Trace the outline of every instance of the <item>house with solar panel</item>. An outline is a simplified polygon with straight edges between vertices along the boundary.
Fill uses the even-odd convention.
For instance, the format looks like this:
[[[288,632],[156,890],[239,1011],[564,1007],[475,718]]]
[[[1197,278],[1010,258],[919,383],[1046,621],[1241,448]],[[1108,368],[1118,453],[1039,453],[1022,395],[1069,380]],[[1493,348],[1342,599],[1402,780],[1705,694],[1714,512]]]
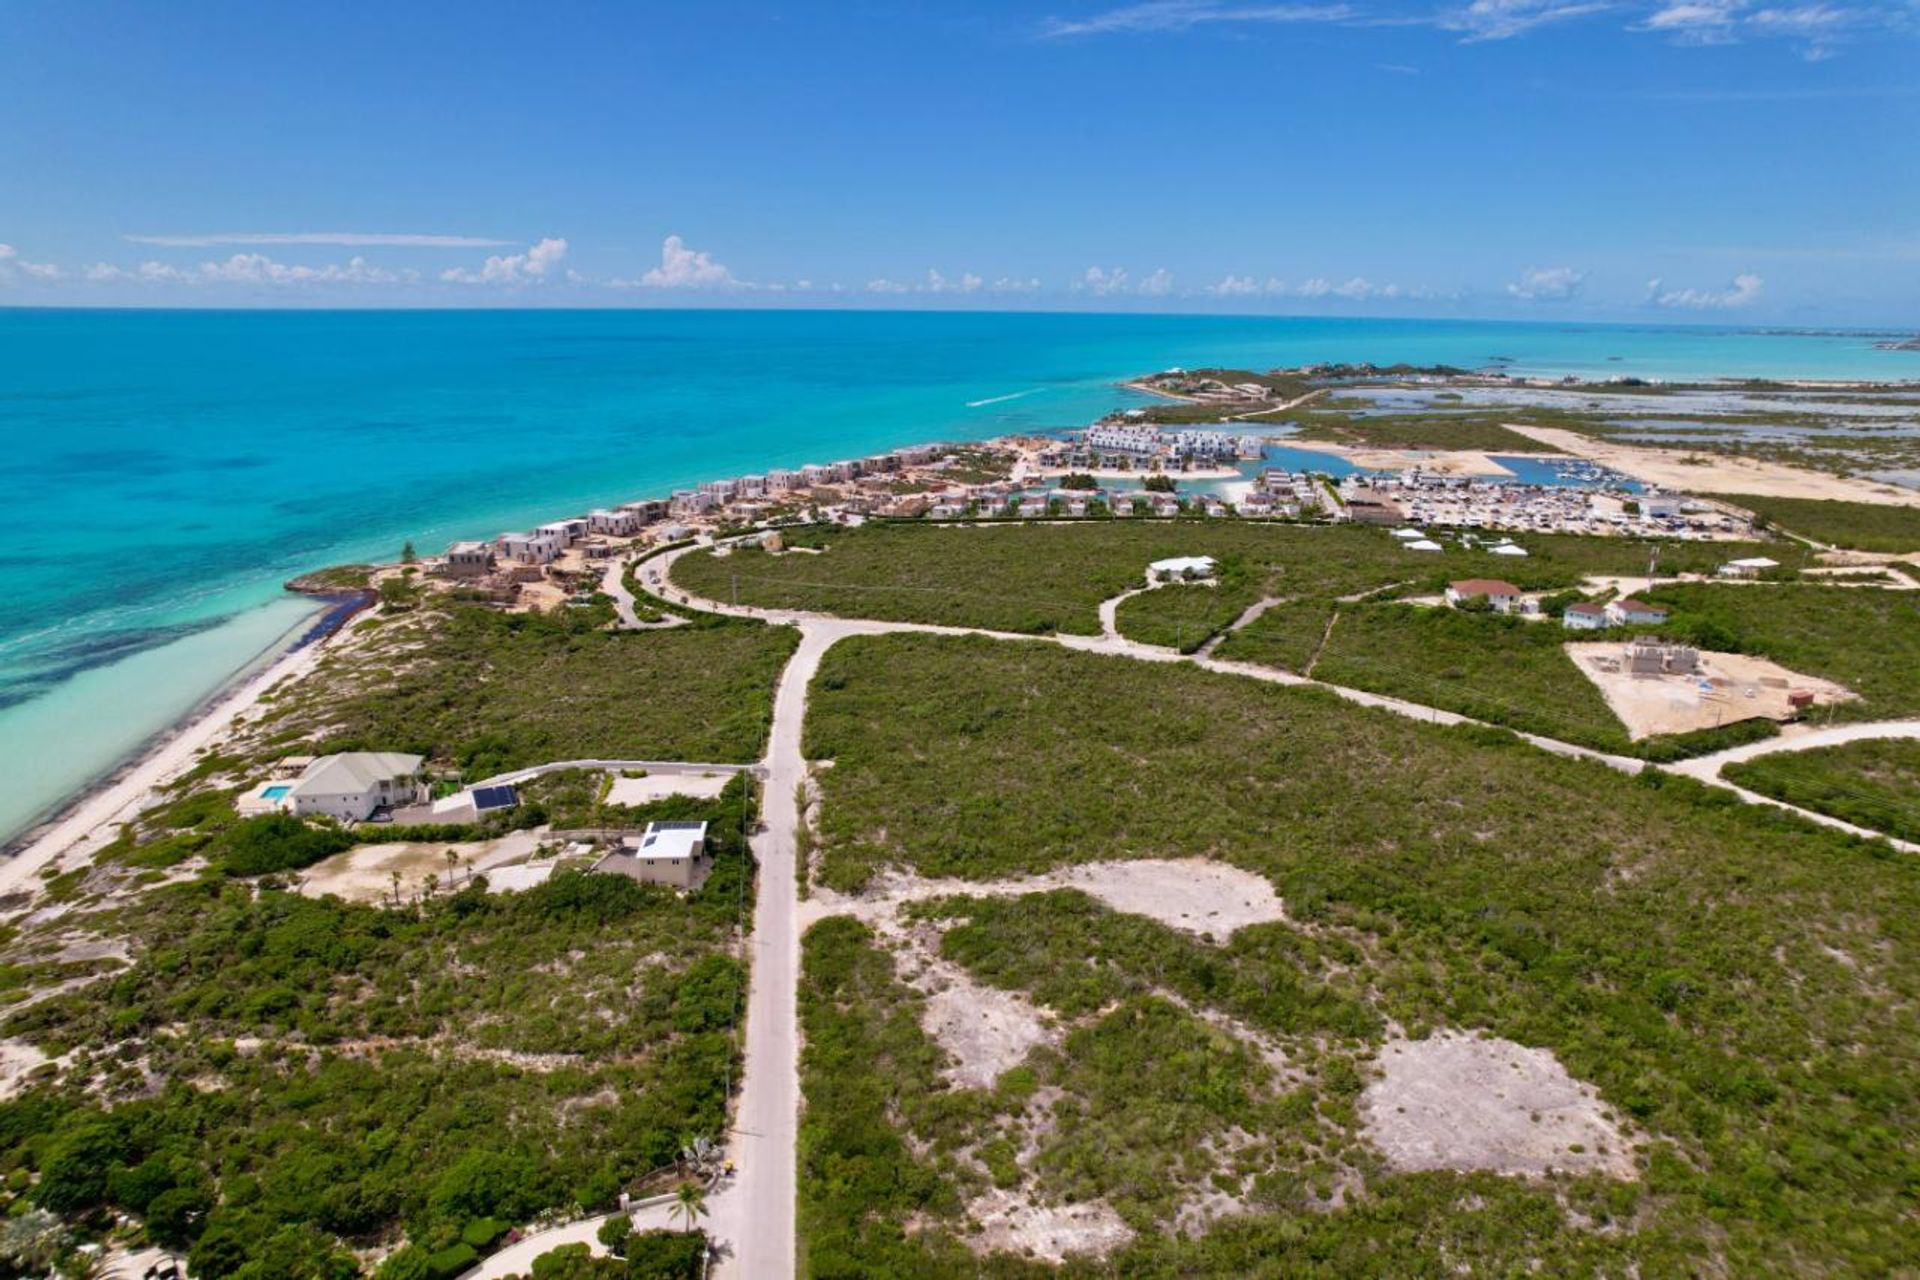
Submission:
[[[664,885],[683,892],[691,892],[702,886],[712,869],[712,856],[707,845],[707,823],[700,821],[656,821],[649,824],[640,837],[628,837],[591,867],[594,872],[621,874],[644,883]]]

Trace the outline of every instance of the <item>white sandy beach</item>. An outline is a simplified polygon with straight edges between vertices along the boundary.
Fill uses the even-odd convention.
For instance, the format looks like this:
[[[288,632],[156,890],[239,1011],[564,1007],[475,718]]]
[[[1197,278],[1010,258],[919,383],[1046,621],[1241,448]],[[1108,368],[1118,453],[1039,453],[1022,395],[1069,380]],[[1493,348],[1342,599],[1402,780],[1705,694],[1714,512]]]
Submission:
[[[68,851],[82,847],[90,853],[111,839],[117,826],[131,819],[148,805],[157,789],[193,766],[201,750],[222,736],[237,718],[254,708],[266,691],[284,679],[309,673],[338,633],[284,654],[156,743],[134,763],[31,838],[17,853],[0,864],[0,897],[30,888],[31,878]]]

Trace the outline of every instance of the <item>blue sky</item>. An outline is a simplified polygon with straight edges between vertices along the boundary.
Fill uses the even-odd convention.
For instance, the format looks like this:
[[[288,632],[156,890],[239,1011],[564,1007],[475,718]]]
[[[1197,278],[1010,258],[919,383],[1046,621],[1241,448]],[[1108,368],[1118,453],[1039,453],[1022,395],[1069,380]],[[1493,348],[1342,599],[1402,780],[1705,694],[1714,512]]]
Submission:
[[[888,306],[1490,316],[1823,325],[1920,325],[1920,0],[1486,0],[1428,5],[1399,0],[1151,0],[1147,3],[483,4],[118,4],[44,0],[0,12],[0,305],[376,305]]]

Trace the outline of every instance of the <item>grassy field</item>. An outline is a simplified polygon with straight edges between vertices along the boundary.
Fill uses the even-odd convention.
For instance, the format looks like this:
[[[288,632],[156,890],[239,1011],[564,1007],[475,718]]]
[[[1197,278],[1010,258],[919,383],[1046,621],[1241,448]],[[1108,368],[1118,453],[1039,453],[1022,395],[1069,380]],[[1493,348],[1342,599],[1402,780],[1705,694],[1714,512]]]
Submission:
[[[1920,552],[1920,507],[1827,500],[1727,494],[1724,500],[1749,510],[1779,528],[1832,546],[1865,551],[1899,553]]]
[[[1244,603],[1261,595],[1335,596],[1403,581],[1412,589],[1437,590],[1449,579],[1474,576],[1503,577],[1525,588],[1571,585],[1583,574],[1644,571],[1647,545],[1620,539],[1532,536],[1521,539],[1534,554],[1520,561],[1452,547],[1443,554],[1408,553],[1383,530],[1351,526],[1302,526],[1222,520],[1141,521],[1017,524],[986,528],[890,524],[794,531],[788,545],[820,548],[817,554],[738,550],[725,557],[690,552],[672,566],[673,583],[700,596],[773,608],[806,609],[845,616],[966,626],[1025,633],[1097,634],[1099,602],[1141,584],[1147,564],[1168,556],[1205,554],[1240,567]],[[1709,571],[1726,559],[1758,550],[1737,544],[1671,543],[1662,552],[1663,569]],[[1122,607],[1122,632],[1156,640],[1170,631],[1158,601],[1145,596]],[[1805,558],[1793,548],[1764,547],[1785,564]],[[1238,610],[1222,607],[1217,620],[1229,621]]]
[[[1067,1274],[1412,1274],[1459,1266],[1497,1275],[1542,1264],[1550,1274],[1864,1274],[1897,1270],[1911,1260],[1912,1129],[1919,1120],[1920,871],[1911,862],[1661,773],[1639,779],[1531,750],[1492,730],[1447,730],[1229,676],[1009,642],[901,636],[844,641],[828,654],[817,682],[806,752],[834,764],[822,774],[821,880],[851,889],[884,864],[977,879],[1103,858],[1213,856],[1268,877],[1287,904],[1287,922],[1248,929],[1216,953],[1066,893],[1002,904],[957,900],[922,908],[925,921],[947,927],[941,953],[992,985],[1022,991],[1065,1020],[1065,1038],[985,1090],[947,1087],[890,955],[850,921],[827,921],[807,938],[803,1223],[815,1274],[1028,1275],[1028,1263],[960,1254],[958,1205],[987,1182],[1021,1179],[1043,1196],[1100,1195],[1143,1235],[1123,1253]],[[1387,1020],[1418,1036],[1437,1026],[1475,1029],[1550,1050],[1644,1134],[1637,1182],[1387,1172],[1356,1133],[1352,1104]],[[1303,1075],[1284,1089],[1185,1018],[1182,1006],[1235,1016],[1274,1035]],[[1237,1193],[1252,1213],[1181,1240],[1166,1228],[1173,1188],[1198,1195],[1197,1182]],[[1035,1136],[1034,1098],[1052,1118],[1024,1166],[1009,1167],[1008,1147]]]
[[[1766,755],[1724,767],[1722,776],[1742,787],[1902,839],[1920,842],[1920,742],[1911,739],[1865,740],[1831,747]]]
[[[1761,655],[1799,672],[1836,680],[1860,695],[1859,700],[1838,705],[1830,714],[1843,719],[1882,719],[1920,713],[1920,595],[1908,592],[1798,584],[1775,586],[1679,584],[1659,587],[1645,596],[1676,611],[1665,632],[1695,641],[1701,647]]]
[[[348,749],[405,750],[457,765],[474,777],[547,760],[587,757],[735,762],[755,760],[763,749],[777,674],[798,640],[790,629],[716,619],[704,625],[635,632],[604,630],[599,610],[559,616],[501,615],[480,608],[459,608],[387,621],[391,643],[372,642],[326,660],[319,678],[278,691],[255,737],[264,753],[278,755]]]

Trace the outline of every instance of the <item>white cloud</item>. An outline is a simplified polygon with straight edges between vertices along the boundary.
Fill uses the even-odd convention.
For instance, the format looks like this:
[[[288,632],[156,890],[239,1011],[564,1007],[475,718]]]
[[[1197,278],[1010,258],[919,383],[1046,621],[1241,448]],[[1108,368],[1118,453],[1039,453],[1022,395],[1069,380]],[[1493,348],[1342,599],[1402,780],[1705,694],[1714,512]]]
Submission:
[[[927,273],[926,281],[923,287],[926,292],[935,293],[975,293],[985,284],[983,278],[973,273],[963,273],[958,280],[950,280],[937,270],[930,268]]]
[[[1121,268],[1103,269],[1097,266],[1089,266],[1080,281],[1073,286],[1076,292],[1084,291],[1097,296],[1107,296],[1125,291],[1129,280],[1128,272]]]
[[[691,289],[739,287],[743,286],[724,265],[714,260],[708,252],[689,249],[680,235],[674,234],[663,239],[660,265],[645,272],[639,282],[642,287]]]
[[[1506,292],[1513,298],[1529,301],[1560,301],[1572,298],[1581,290],[1586,274],[1571,267],[1563,267],[1528,269],[1519,280],[1506,286]]]
[[[1146,34],[1184,31],[1207,24],[1268,24],[1277,25],[1338,22],[1355,17],[1355,9],[1345,4],[1229,4],[1211,0],[1146,0],[1146,2],[1123,6],[1075,20],[1052,20],[1043,27],[1042,35],[1053,38],[1114,34]]]
[[[1463,41],[1468,43],[1512,38],[1539,27],[1601,12],[1613,7],[1607,0],[1475,0],[1465,8],[1442,11],[1433,21],[1443,29],[1461,33]]]
[[[1001,277],[993,282],[989,291],[996,293],[1028,294],[1039,292],[1042,287],[1042,281],[1037,277],[1022,278]]]
[[[128,234],[122,237],[128,242],[163,247],[264,246],[300,246],[455,248],[495,247],[515,243],[509,240],[459,235],[398,233],[311,232],[289,233],[249,233],[234,232],[187,235]]]
[[[1173,287],[1173,276],[1164,268],[1159,268],[1140,281],[1136,291],[1144,296],[1157,297],[1164,296],[1170,293]]]
[[[877,278],[869,281],[865,287],[867,292],[879,294],[897,294],[912,292],[912,285],[885,278]]]
[[[1763,286],[1763,278],[1751,273],[1742,273],[1734,277],[1729,287],[1723,290],[1699,290],[1695,289],[1665,290],[1658,278],[1648,281],[1648,302],[1659,307],[1686,309],[1729,309],[1747,306],[1756,300]]]
[[[20,258],[17,249],[11,244],[0,243],[0,283],[10,282],[17,275],[23,275],[30,280],[40,282],[56,280],[62,277],[63,273],[59,267],[50,263],[32,262]]]
[[[452,283],[471,284],[516,285],[532,283],[544,279],[566,256],[568,244],[564,238],[544,238],[521,254],[489,256],[478,271],[459,268],[449,269],[441,273],[440,280]]]
[[[234,285],[257,286],[374,285],[411,283],[420,279],[417,271],[377,267],[358,255],[346,262],[316,266],[285,264],[261,254],[244,253],[219,261],[207,261],[189,268],[149,259],[132,270],[100,261],[79,270],[78,278],[91,283],[136,282],[159,285]],[[63,273],[46,278],[62,278]]]

